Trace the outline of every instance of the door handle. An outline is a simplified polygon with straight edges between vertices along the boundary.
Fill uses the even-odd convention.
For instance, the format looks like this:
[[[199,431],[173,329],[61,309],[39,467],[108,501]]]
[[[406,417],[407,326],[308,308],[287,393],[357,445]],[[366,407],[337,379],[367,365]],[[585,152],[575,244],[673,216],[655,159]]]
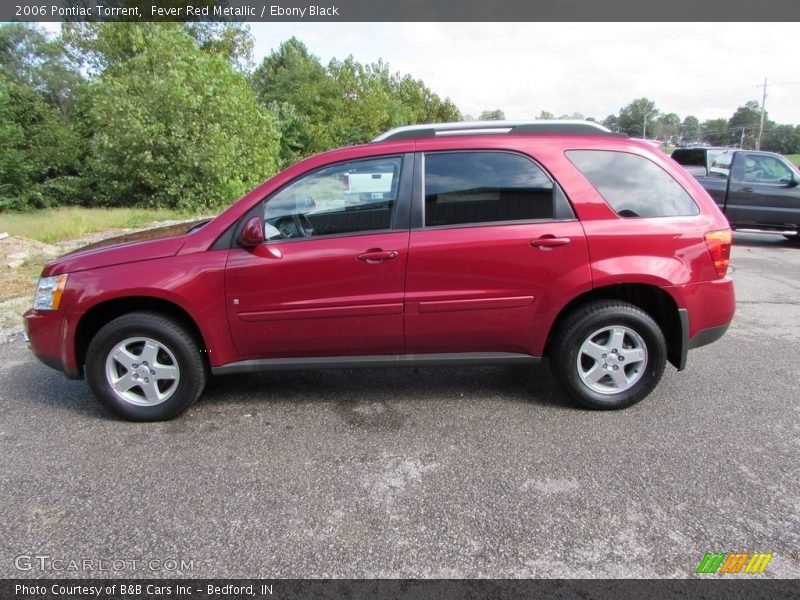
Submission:
[[[748,192],[752,193],[754,191],[752,187],[743,187],[739,190],[742,192]]]
[[[571,239],[567,237],[557,237],[550,235],[545,235],[530,241],[530,246],[545,249],[553,247],[566,245],[571,243]]]
[[[386,251],[382,250],[371,250],[364,253],[357,255],[357,260],[370,263],[384,262],[383,261],[395,258],[399,256],[399,252],[395,250]]]

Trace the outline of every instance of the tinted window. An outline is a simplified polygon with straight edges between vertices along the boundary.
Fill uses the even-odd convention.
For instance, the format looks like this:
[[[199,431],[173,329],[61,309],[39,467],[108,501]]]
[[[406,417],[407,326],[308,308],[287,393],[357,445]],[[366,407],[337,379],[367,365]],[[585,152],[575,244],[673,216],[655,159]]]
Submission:
[[[433,226],[520,220],[549,219],[554,216],[554,186],[548,176],[532,161],[516,154],[497,152],[454,152],[425,154],[425,226]]]
[[[390,228],[392,215],[397,198],[402,157],[390,157],[343,163],[320,169],[297,180],[266,201],[264,212],[266,240],[270,240],[352,233]]]
[[[687,192],[664,170],[646,158],[633,154],[611,151],[581,150],[566,152],[567,157],[591,183],[619,216],[626,217],[657,217],[699,214],[699,209]]]

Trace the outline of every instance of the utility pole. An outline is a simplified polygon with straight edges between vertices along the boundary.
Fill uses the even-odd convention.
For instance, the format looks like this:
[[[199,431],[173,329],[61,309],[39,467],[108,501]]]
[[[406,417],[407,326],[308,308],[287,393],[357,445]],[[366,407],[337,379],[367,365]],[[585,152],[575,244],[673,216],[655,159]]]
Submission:
[[[763,92],[761,110],[761,114],[760,123],[757,141],[756,146],[756,150],[760,150],[765,118],[765,104],[767,93],[767,79],[766,77],[763,86]]]
[[[740,142],[740,144],[739,148],[742,149],[743,149],[743,144],[745,135],[745,131],[746,127],[742,127]]]

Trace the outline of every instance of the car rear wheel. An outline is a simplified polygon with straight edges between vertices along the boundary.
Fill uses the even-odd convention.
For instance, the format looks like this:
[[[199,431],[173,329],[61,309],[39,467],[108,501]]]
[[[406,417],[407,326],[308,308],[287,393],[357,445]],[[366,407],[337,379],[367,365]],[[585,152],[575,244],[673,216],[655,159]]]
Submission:
[[[97,399],[110,411],[123,419],[135,421],[156,421],[170,419],[182,413],[198,398],[206,383],[207,373],[198,345],[187,331],[174,321],[155,313],[137,312],[122,316],[108,323],[94,336],[87,350],[86,374],[89,385]]]
[[[554,334],[550,357],[550,362],[555,376],[569,396],[584,406],[597,409],[619,409],[627,407],[643,399],[655,388],[662,376],[666,360],[666,345],[663,333],[655,321],[646,313],[634,305],[620,301],[605,300],[590,303],[579,308],[569,315]]]

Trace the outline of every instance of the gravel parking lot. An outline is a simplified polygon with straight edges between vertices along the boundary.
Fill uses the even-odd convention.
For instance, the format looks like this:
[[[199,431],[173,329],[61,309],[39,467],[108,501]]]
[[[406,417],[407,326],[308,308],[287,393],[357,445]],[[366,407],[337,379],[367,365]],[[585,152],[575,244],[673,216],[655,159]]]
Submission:
[[[721,341],[690,353],[688,367],[682,374],[669,367],[658,390],[640,404],[622,412],[602,413],[574,408],[556,386],[545,364],[532,370],[507,367],[324,371],[220,377],[212,381],[201,401],[176,421],[133,425],[110,418],[96,403],[84,382],[71,382],[36,361],[20,338],[0,345],[0,488],[0,576],[388,577],[684,577],[693,573],[706,551],[775,553],[763,577],[800,577],[800,406],[797,392],[800,339],[800,248],[776,237],[736,235],[733,258],[739,310],[730,331]],[[35,560],[30,570],[18,571],[15,558],[36,555],[67,560],[120,561],[104,572],[41,570]]]

